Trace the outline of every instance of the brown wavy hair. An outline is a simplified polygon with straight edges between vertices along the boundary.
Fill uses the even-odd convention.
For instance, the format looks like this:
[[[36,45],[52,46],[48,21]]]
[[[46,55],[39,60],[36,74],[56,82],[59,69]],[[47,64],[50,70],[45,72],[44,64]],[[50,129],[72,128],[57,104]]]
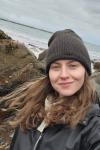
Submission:
[[[16,90],[10,94],[4,97],[3,100],[6,101],[6,111],[11,109],[15,110],[15,118],[10,122],[12,126],[16,127],[20,125],[20,127],[24,130],[31,128],[35,128],[38,127],[43,120],[49,125],[58,123],[63,121],[63,122],[71,127],[72,127],[76,126],[79,122],[83,120],[85,115],[92,103],[94,103],[95,98],[94,97],[95,93],[92,85],[91,84],[90,78],[86,72],[85,80],[84,83],[82,87],[77,93],[72,96],[59,98],[58,94],[52,87],[48,76],[44,77],[41,78],[36,81],[33,81],[26,83],[21,87]],[[47,96],[49,101],[50,98],[50,102],[54,105],[47,110],[45,110],[45,100]]]

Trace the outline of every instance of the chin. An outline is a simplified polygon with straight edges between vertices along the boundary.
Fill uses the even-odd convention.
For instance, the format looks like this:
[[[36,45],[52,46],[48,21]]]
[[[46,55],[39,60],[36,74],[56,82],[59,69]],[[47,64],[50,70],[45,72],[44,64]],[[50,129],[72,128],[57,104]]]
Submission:
[[[68,97],[74,95],[72,94],[60,94],[61,97]]]
[[[72,96],[77,92],[69,93],[61,93],[60,91],[59,95],[65,97],[69,96],[67,97]]]

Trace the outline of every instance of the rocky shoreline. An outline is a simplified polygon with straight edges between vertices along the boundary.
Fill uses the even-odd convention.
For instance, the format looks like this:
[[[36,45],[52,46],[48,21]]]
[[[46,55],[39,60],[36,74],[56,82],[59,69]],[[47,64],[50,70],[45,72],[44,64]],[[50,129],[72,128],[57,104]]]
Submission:
[[[45,60],[46,50],[45,50],[40,54],[38,58],[28,50],[28,48],[22,43],[17,42],[19,41],[14,41],[12,38],[7,35],[1,30],[0,31],[0,101],[2,100],[2,96],[4,96],[7,94],[8,94],[14,90],[19,86],[28,81],[37,79],[38,78],[44,75],[45,73],[44,68],[45,70]],[[9,149],[9,144],[11,141],[11,140],[13,133],[13,129],[8,125],[7,120],[6,121],[2,123],[0,121],[0,150],[5,150]],[[100,60],[92,60],[94,72],[91,77],[96,85],[96,89],[100,99]],[[35,50],[35,45],[34,48]]]

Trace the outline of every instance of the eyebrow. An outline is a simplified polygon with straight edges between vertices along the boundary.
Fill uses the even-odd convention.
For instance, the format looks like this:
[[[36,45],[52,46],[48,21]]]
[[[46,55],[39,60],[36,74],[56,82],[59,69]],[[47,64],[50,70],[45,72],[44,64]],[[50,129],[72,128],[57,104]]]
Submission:
[[[56,64],[59,64],[59,62],[54,62],[50,65]]]
[[[69,60],[68,64],[69,63],[80,63],[78,61],[74,60]]]
[[[76,62],[77,63],[79,63],[75,60],[68,60],[68,64]],[[59,61],[54,61],[56,62],[52,63],[53,64],[60,64]]]

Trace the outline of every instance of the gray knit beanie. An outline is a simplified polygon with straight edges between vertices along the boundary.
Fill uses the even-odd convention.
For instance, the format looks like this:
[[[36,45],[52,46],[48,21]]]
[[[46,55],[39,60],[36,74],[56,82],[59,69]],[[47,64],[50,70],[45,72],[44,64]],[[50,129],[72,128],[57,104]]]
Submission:
[[[73,31],[69,29],[65,29],[67,30],[63,30],[55,32],[51,37],[48,42],[48,47],[46,61],[46,73],[50,72],[49,71],[49,70],[51,63],[52,63],[57,60],[62,59],[70,59],[78,61],[84,66],[87,71],[88,74],[91,75],[91,61],[87,50],[81,38]]]

